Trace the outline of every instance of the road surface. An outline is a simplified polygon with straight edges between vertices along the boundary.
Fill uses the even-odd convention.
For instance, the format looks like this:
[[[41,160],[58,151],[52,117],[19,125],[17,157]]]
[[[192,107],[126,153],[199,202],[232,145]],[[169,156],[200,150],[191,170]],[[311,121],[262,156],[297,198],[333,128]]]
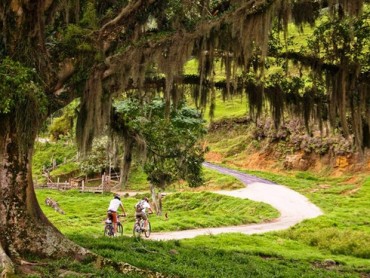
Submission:
[[[306,219],[314,218],[323,214],[318,207],[313,204],[304,196],[284,186],[273,183],[269,181],[233,170],[225,168],[208,163],[204,163],[205,167],[216,170],[221,173],[234,176],[247,186],[241,189],[230,191],[217,191],[217,193],[240,198],[247,198],[254,201],[263,202],[269,204],[275,208],[280,212],[280,217],[271,222],[265,223],[223,227],[199,229],[176,231],[172,232],[152,233],[149,239],[156,240],[166,240],[192,238],[201,235],[214,235],[224,233],[232,233],[255,234],[286,229]]]

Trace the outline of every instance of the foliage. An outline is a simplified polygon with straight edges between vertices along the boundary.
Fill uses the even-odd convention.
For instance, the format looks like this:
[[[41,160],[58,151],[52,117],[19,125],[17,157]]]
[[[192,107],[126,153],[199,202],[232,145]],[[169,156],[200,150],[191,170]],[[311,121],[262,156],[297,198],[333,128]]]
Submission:
[[[232,6],[215,10],[218,5],[216,1],[199,1],[196,6],[192,1],[143,1],[135,7],[136,1],[119,1],[122,6],[113,13],[108,8],[97,11],[98,7],[87,1],[79,1],[49,1],[47,5],[31,5],[27,2],[15,1],[19,12],[12,6],[5,5],[1,6],[4,52],[17,59],[24,60],[35,65],[42,79],[48,98],[52,101],[48,113],[69,102],[71,98],[82,96],[82,104],[80,109],[82,137],[83,146],[92,141],[90,137],[99,134],[107,119],[112,93],[145,83],[145,68],[154,62],[166,75],[167,106],[170,102],[169,94],[175,79],[185,61],[194,54],[202,58],[205,51],[210,54],[201,65],[201,78],[213,72],[211,64],[215,50],[222,54],[225,65],[227,81],[231,80],[232,72],[238,66],[246,67],[251,61],[255,45],[261,46],[262,56],[266,56],[267,39],[272,20],[284,7],[285,1],[260,1],[254,5],[247,1],[232,1]],[[359,99],[350,77],[358,77],[357,72],[362,67],[348,67],[348,62],[342,62],[338,70],[346,77],[341,79],[342,75],[332,76],[339,93],[330,100],[338,101],[332,105],[331,121],[334,127],[342,126],[345,136],[351,132],[347,124],[346,112],[351,111],[353,131],[358,148],[363,147],[360,126],[362,130],[362,113],[367,112],[367,107],[359,104],[366,103],[368,92],[364,89]],[[17,122],[23,125],[16,128],[15,137],[33,139],[38,126],[39,102],[30,97],[31,105],[27,104],[6,116],[10,118],[16,117]],[[11,205],[23,207],[28,200],[26,208],[31,211],[33,192],[29,191],[30,186],[17,180],[7,179],[5,184],[18,198],[7,199]],[[281,87],[269,87],[275,126],[280,122],[283,110],[283,101]],[[159,43],[152,44],[146,25],[150,17],[156,18],[160,31],[176,30],[172,36],[166,37]],[[194,180],[192,174],[199,178],[200,153],[204,150],[198,149],[194,159],[187,158],[178,165],[187,166],[185,179],[190,178],[196,185],[200,180]],[[13,246],[10,239],[2,242],[2,249],[15,251],[8,255],[19,254],[21,259],[28,241],[27,237]],[[349,0],[345,0],[340,2],[339,17],[343,14],[356,15],[353,11],[363,5],[363,0],[351,1],[355,5],[349,5]],[[166,173],[160,173],[150,178],[155,182],[167,182],[173,179],[171,173],[176,169],[163,163]],[[18,224],[14,229],[22,233],[26,217],[36,215],[22,210],[15,216],[13,223]],[[169,146],[174,143],[171,139],[174,134],[163,121],[158,120]],[[21,154],[28,155],[26,162],[31,161],[32,144],[28,142]],[[57,43],[49,46],[45,37],[45,30],[55,38]],[[36,243],[31,250],[37,254],[37,248],[47,250],[51,243],[45,242],[45,246]],[[72,68],[70,72],[58,72],[59,68],[68,65],[67,60],[71,60]],[[16,167],[11,176],[20,176],[22,167],[28,165],[19,163],[21,167]],[[2,113],[11,107],[9,97],[2,104]],[[351,92],[349,105],[342,101],[345,97],[347,92]],[[46,224],[40,230],[41,236],[46,235],[48,230]],[[5,233],[10,232],[8,220],[4,220]],[[162,138],[153,131],[153,141]],[[157,161],[153,161],[151,172],[155,172]],[[32,217],[28,220],[35,225],[38,219]],[[327,1],[331,9],[337,1]],[[180,92],[170,92],[174,98],[179,96]],[[4,159],[3,171],[9,171]],[[315,61],[309,65],[317,70]],[[22,162],[20,158],[15,157],[14,162]],[[146,92],[141,86],[138,93]],[[303,20],[310,22],[311,16]],[[206,96],[208,91],[200,89]],[[166,16],[171,7],[173,12]],[[307,110],[313,112],[313,105]],[[230,82],[225,91],[229,92]],[[335,121],[340,117],[340,125]],[[79,15],[84,15],[81,22]],[[310,13],[305,10],[304,16]]]
[[[79,102],[75,101],[69,105],[62,109],[61,113],[63,114],[61,115],[52,117],[52,121],[50,125],[48,125],[48,131],[50,135],[53,140],[57,140],[61,138],[62,136],[64,137],[68,136],[70,137],[73,135],[74,131],[76,115],[75,110]],[[58,115],[58,112],[54,113]]]
[[[165,107],[165,103],[161,100],[156,99],[147,104],[141,105],[138,100],[131,99],[116,103],[116,110],[119,116],[119,121],[123,121],[121,126],[116,127],[116,132],[123,135],[123,129],[126,129],[130,135],[135,137],[140,136],[146,144],[147,153],[147,157],[144,164],[144,170],[148,176],[148,180],[159,187],[163,187],[180,178],[186,180],[190,186],[196,186],[202,184],[201,171],[201,164],[203,161],[204,150],[197,144],[205,133],[204,121],[196,110],[190,108],[183,104],[171,111],[170,115],[166,116]]]
[[[109,140],[107,136],[103,136],[105,137],[98,138],[94,140],[92,149],[86,157],[82,159],[80,163],[80,167],[82,172],[88,175],[99,173],[106,169],[109,169],[110,165],[109,157],[107,149],[108,140]]]
[[[41,114],[46,113],[46,105],[47,101],[41,86],[39,85],[39,81],[35,70],[25,67],[20,63],[12,60],[8,57],[5,57],[0,64],[0,114],[6,114],[15,110],[19,107],[23,107],[28,102],[34,104],[34,108]]]
[[[330,62],[336,64],[340,64],[342,58],[347,57],[349,64],[354,63],[361,63],[365,66],[362,70],[367,71],[369,55],[368,47],[370,38],[367,36],[370,30],[369,19],[370,14],[367,10],[359,18],[347,17],[341,18],[323,17],[314,30],[313,35],[308,42],[308,47],[307,51],[311,50],[315,54],[322,57],[326,62]]]

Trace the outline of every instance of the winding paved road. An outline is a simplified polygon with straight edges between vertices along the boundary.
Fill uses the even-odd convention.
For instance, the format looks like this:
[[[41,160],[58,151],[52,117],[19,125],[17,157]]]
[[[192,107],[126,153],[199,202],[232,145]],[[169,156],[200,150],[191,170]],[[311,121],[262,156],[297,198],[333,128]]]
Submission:
[[[224,174],[230,175],[235,177],[245,184],[246,188],[230,191],[218,191],[217,193],[240,198],[248,198],[248,199],[269,204],[275,208],[280,212],[280,217],[272,222],[265,223],[223,227],[179,231],[160,233],[152,233],[150,238],[156,240],[164,240],[192,238],[201,235],[211,235],[234,232],[246,234],[255,234],[286,229],[306,219],[314,218],[322,214],[321,210],[302,195],[284,186],[273,183],[269,181],[233,170],[225,168],[208,163],[204,163],[205,167],[212,169]]]

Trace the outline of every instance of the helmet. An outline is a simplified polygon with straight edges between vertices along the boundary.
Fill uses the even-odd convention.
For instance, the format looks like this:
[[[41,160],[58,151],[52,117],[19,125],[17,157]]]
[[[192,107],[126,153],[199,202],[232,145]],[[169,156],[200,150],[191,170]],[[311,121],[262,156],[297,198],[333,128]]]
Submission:
[[[114,197],[115,198],[119,200],[121,199],[121,198],[119,194],[115,194]]]

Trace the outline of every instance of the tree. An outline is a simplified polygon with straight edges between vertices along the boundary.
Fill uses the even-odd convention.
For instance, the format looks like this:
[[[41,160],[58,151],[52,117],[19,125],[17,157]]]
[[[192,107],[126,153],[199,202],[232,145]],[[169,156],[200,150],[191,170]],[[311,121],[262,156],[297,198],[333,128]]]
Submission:
[[[206,131],[203,120],[199,112],[187,106],[182,102],[176,108],[172,107],[170,115],[166,118],[165,109],[165,102],[160,99],[156,99],[152,100],[148,103],[140,103],[139,100],[131,99],[119,102],[115,106],[114,120],[112,123],[113,130],[124,139],[125,150],[122,171],[130,171],[132,149],[136,146],[142,148],[142,152],[145,152],[145,158],[143,159],[144,171],[147,174],[153,199],[156,205],[157,213],[161,215],[161,209],[156,197],[155,188],[163,189],[171,183],[180,179],[186,180],[191,187],[199,186],[202,182],[202,164],[204,160],[203,156],[205,151],[199,144],[200,139],[205,135]],[[127,177],[129,172],[124,172],[123,176]]]
[[[275,15],[282,19],[285,27],[291,9],[290,3],[308,3],[312,1],[279,1],[275,0],[247,1],[242,0],[222,1],[139,0],[135,1],[119,0],[109,2],[102,0],[93,1],[89,0],[63,1],[52,0],[32,1],[5,0],[0,2],[0,58],[1,62],[0,95],[0,250],[0,265],[4,274],[14,272],[14,262],[18,265],[27,254],[35,254],[40,257],[54,258],[66,255],[80,259],[95,255],[65,238],[46,218],[37,203],[33,186],[31,169],[34,140],[41,125],[47,117],[76,98],[81,100],[76,130],[80,149],[85,152],[91,144],[93,138],[103,130],[110,116],[110,108],[114,94],[129,90],[139,94],[156,89],[164,90],[166,105],[166,114],[170,112],[170,102],[176,103],[182,91],[178,85],[187,80],[181,78],[183,65],[192,55],[199,60],[199,83],[192,86],[195,94],[205,101],[214,84],[213,63],[215,59],[222,59],[225,66],[228,93],[236,84],[237,67],[247,68],[257,46],[262,58],[268,53],[268,37]],[[357,15],[363,5],[363,0],[328,1],[331,8],[340,7],[336,14]],[[151,75],[147,70],[152,66],[165,76],[165,80]],[[119,267],[134,271],[140,271],[126,264]],[[228,5],[218,5],[224,1]]]

